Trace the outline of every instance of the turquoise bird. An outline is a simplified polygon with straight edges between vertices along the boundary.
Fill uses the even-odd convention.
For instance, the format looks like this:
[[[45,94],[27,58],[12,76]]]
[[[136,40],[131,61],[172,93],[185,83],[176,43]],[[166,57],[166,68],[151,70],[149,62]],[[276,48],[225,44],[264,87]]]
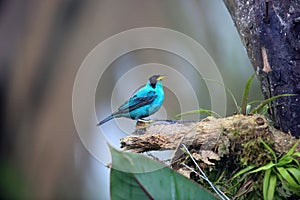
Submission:
[[[164,94],[162,82],[161,80],[167,76],[164,75],[152,75],[149,79],[146,85],[140,89],[130,97],[128,101],[127,101],[122,105],[114,112],[109,116],[97,124],[99,126],[110,120],[114,118],[124,117],[129,118],[136,120],[144,118],[149,116],[157,112],[163,103],[164,99]]]

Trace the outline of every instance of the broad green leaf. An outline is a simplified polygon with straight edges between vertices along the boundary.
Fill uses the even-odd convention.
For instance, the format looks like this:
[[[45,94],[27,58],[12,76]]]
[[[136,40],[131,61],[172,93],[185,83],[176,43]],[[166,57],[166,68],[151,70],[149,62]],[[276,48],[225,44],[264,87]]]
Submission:
[[[158,162],[151,159],[140,154],[127,152],[123,152],[110,148],[112,156],[112,165],[110,177],[110,186],[111,200],[120,199],[168,199],[218,199],[199,185]],[[133,173],[138,172],[140,173]]]
[[[271,169],[269,169],[265,171],[265,173],[263,183],[263,196],[265,200],[267,199],[268,194],[268,190],[270,181]]]
[[[278,167],[276,168],[280,174],[288,183],[291,187],[295,188],[300,189],[300,185],[298,184],[297,183],[294,179],[285,168],[281,167]]]
[[[295,159],[290,156],[286,156],[286,155],[282,157],[277,164],[277,166],[282,167],[280,166],[284,166],[294,161],[294,160]]]
[[[293,157],[293,161],[291,165],[296,168],[299,167],[300,167],[299,161],[294,157],[294,154]]]
[[[276,175],[279,180],[283,185],[284,186],[286,186],[285,182],[286,184],[286,182],[281,175],[277,170],[273,170],[273,171]],[[288,189],[288,187],[284,187],[287,189]]]
[[[272,162],[269,163],[263,166],[249,172],[250,173],[255,173],[260,171],[264,171],[270,169],[275,166],[277,165]]]
[[[272,171],[275,172],[277,177],[279,180],[279,181],[282,185],[285,190],[290,191],[291,189],[290,185],[286,182],[288,181],[284,181],[286,180],[284,179],[283,178],[280,173],[279,174],[276,170]]]
[[[251,115],[252,114],[258,113],[262,108],[263,110],[263,107],[271,102],[276,99],[281,97],[296,96],[296,94],[282,94],[280,95],[274,96],[265,100],[255,108],[251,111]]]
[[[254,168],[256,167],[253,165],[251,165],[239,171],[234,175],[232,179],[234,179],[239,176],[248,172]]]
[[[282,166],[280,167],[291,168],[299,168],[300,167],[299,164],[298,160],[294,159],[292,163]]]
[[[246,110],[249,94],[249,92],[250,86],[255,75],[254,73],[253,75],[248,78],[250,79],[248,79],[244,89],[243,94],[241,106],[242,111],[240,112],[244,115],[246,115]]]
[[[299,186],[300,184],[300,168],[296,169],[298,168],[287,168],[288,172],[293,175],[293,176],[297,182]]]
[[[300,157],[300,152],[296,152],[292,155],[295,156]]]
[[[291,156],[294,152],[296,147],[299,143],[299,141],[298,139],[296,143],[295,141],[295,143],[286,154],[287,156]]]
[[[268,191],[266,200],[267,200],[271,199],[270,200],[274,199],[274,195],[276,186],[277,179],[276,175],[272,174],[271,174],[270,178],[269,183]]]
[[[272,155],[274,159],[275,163],[277,163],[277,157],[275,153],[272,148],[261,139],[261,141],[265,147],[265,148],[269,150]]]

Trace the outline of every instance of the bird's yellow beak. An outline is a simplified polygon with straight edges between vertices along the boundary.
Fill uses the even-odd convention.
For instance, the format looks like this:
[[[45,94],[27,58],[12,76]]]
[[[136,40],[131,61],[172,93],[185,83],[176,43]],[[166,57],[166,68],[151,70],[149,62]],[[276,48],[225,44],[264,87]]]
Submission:
[[[159,81],[166,77],[166,75],[161,75],[156,79]]]

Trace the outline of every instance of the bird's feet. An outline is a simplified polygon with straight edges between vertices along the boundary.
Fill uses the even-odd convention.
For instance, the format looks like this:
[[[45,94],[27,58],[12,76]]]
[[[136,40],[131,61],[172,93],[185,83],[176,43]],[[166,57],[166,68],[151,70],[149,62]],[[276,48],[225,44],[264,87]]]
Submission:
[[[137,122],[146,123],[152,123],[150,122],[154,121],[149,118],[149,120],[143,119],[138,119]]]
[[[146,127],[154,121],[152,120],[138,119],[136,125],[138,127]]]

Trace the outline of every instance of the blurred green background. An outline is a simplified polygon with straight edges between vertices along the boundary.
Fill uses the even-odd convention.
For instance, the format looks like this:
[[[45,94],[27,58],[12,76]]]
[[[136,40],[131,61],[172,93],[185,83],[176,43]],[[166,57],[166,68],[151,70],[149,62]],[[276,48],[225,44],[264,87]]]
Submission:
[[[221,72],[225,84],[234,94],[238,102],[240,102],[244,86],[248,77],[254,73],[230,16],[222,1],[194,0],[181,1],[177,0],[104,0],[94,1],[72,0],[65,1],[53,0],[46,0],[42,1],[32,0],[24,1],[13,0],[9,1],[0,1],[0,105],[1,115],[0,126],[1,130],[0,163],[0,199],[109,199],[109,172],[106,167],[89,153],[82,143],[76,131],[72,114],[72,90],[76,74],[83,60],[96,45],[113,35],[129,29],[141,27],[163,27],[181,32],[191,37],[200,43],[212,57]],[[110,113],[112,89],[122,74],[139,64],[146,62],[159,62],[162,58],[171,62],[183,62],[179,57],[167,55],[163,52],[152,50],[146,50],[121,57],[113,63],[106,72],[107,79],[100,80],[106,82],[98,84],[101,92],[97,92],[96,103],[100,108],[105,107],[105,111],[97,110],[97,114],[102,117]],[[167,91],[166,100],[164,108],[169,118],[178,113],[176,99],[170,98],[172,92]],[[257,80],[251,87],[251,99],[262,99]],[[227,115],[231,115],[236,109],[230,95],[227,95]],[[196,95],[203,96],[200,106],[209,109],[210,102],[204,93],[200,92]],[[198,76],[194,76],[193,80],[189,80],[195,85],[199,84],[199,92],[203,86]],[[126,88],[132,92],[137,88],[129,88],[129,82]],[[97,134],[97,128],[92,126],[93,134]],[[186,74],[193,73],[187,69]],[[110,125],[105,126],[108,130]],[[130,94],[125,95],[127,99]]]

